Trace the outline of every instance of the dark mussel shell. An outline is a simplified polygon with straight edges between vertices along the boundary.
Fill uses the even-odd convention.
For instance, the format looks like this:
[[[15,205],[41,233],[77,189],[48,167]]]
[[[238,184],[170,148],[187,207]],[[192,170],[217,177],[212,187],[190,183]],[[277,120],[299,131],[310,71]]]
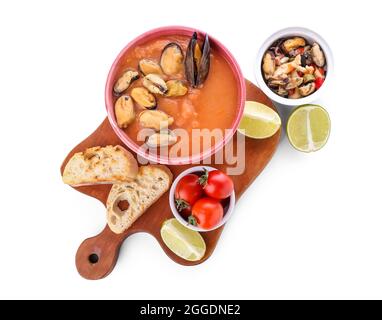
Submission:
[[[200,49],[197,39],[197,34],[195,31],[190,40],[189,44],[187,48],[185,62],[185,71],[186,77],[188,81],[192,87],[197,87],[204,83],[208,75],[210,66],[210,55],[211,49],[209,41],[208,35],[206,35],[203,43],[202,49]]]
[[[208,35],[206,35],[203,45],[202,51],[202,55],[199,67],[198,66],[197,86],[201,85],[206,79],[208,75],[210,66],[210,52],[211,50]]]
[[[185,74],[188,81],[191,85],[193,87],[197,86],[196,85],[197,71],[197,66],[196,62],[194,58],[195,47],[197,44],[197,35],[198,34],[194,33],[190,40],[186,51],[185,66]]]

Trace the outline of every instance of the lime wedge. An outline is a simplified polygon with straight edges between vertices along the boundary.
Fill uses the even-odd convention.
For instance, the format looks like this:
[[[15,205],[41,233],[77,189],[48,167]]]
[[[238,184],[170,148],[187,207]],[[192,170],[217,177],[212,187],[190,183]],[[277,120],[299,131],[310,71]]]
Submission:
[[[329,137],[331,124],[329,115],[325,109],[318,105],[304,105],[295,109],[290,116],[287,123],[287,135],[292,146],[298,150],[304,152],[313,152],[322,148],[326,143]]]
[[[262,139],[270,137],[274,135],[279,129],[281,125],[281,120],[277,112],[265,105],[254,101],[246,101],[245,104],[244,113],[238,128],[238,131],[248,137],[258,139]]]
[[[168,220],[163,223],[161,230],[161,235],[162,239],[168,248],[177,255],[182,258],[189,261],[197,261],[201,260],[204,256],[206,251],[206,245],[201,235],[196,231],[191,230],[184,226],[174,218]]]

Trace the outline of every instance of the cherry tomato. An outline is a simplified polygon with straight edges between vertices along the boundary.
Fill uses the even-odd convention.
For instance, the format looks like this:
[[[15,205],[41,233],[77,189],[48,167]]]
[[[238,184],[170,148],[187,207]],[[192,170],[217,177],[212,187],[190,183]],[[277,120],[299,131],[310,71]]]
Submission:
[[[324,82],[324,78],[316,78],[315,83],[315,87],[317,91],[320,87],[321,87]]]
[[[230,196],[234,190],[234,185],[232,179],[224,173],[218,170],[210,171],[205,170],[204,174],[200,177],[199,182],[203,187],[205,194],[210,197],[217,199],[224,199]]]
[[[297,54],[303,54],[305,50],[303,47],[299,47],[301,48],[296,49]]]
[[[188,220],[190,224],[197,226],[204,229],[209,229],[214,227],[222,220],[224,212],[223,211],[223,207],[219,200],[207,197],[199,199],[193,206],[192,209],[192,214]]]
[[[188,174],[181,179],[178,183],[175,190],[175,202],[178,212],[186,214],[191,212],[191,208],[198,199],[202,197],[203,193],[203,189],[199,182],[199,176],[192,174]]]

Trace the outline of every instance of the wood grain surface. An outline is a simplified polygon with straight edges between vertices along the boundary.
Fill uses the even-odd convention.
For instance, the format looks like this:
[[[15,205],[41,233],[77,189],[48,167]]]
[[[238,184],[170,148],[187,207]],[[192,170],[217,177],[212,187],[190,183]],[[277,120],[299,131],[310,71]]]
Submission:
[[[124,240],[132,234],[139,232],[146,232],[156,238],[164,251],[171,259],[180,264],[190,266],[202,263],[211,256],[217,244],[224,226],[214,231],[202,233],[207,249],[205,256],[200,262],[189,262],[177,256],[165,246],[160,236],[160,227],[165,220],[173,217],[168,203],[168,193],[166,193],[124,233],[119,235],[115,234],[106,226],[102,232],[94,237],[85,240],[80,246],[76,255],[76,263],[77,269],[81,276],[87,279],[94,280],[106,277],[113,269],[117,261],[120,248]],[[271,138],[261,140],[247,139],[241,143],[245,143],[245,160],[246,164],[244,174],[237,176],[232,176],[235,186],[236,199],[239,200],[242,194],[261,172],[272,157],[277,147],[280,137],[281,129]],[[61,167],[61,174],[69,159],[76,153],[90,147],[97,146],[115,145],[117,144],[124,145],[114,132],[106,118],[96,131],[73,149],[64,161]],[[76,190],[99,200],[105,205],[111,185],[95,185],[91,186],[74,187]],[[247,100],[254,100],[275,108],[272,103],[261,90],[247,80]],[[175,177],[184,170],[193,165],[185,165],[183,166],[169,166]],[[216,165],[211,165],[225,171],[228,164]],[[235,135],[234,140],[235,150],[237,142]]]

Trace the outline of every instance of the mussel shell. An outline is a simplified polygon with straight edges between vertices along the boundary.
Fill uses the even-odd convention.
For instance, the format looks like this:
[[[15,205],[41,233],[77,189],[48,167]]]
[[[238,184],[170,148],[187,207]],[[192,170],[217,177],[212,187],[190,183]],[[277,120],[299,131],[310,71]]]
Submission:
[[[119,95],[128,89],[132,82],[138,79],[140,74],[136,71],[131,69],[127,69],[123,73],[116,82],[113,88],[113,90],[114,94]]]
[[[198,67],[198,73],[196,83],[197,87],[204,83],[208,75],[210,67],[210,53],[211,49],[208,35],[206,35],[205,38],[203,45],[202,51],[202,55],[201,59],[200,64]]]
[[[177,43],[173,42],[172,42],[168,44],[167,44],[162,51],[160,60],[160,64],[161,68],[166,75],[175,75],[179,74],[182,70],[184,57],[183,52],[181,48]]]
[[[203,44],[201,51],[202,53],[200,58],[197,51],[200,50],[197,40],[197,34],[195,31],[189,42],[186,53],[185,64],[185,71],[186,77],[188,81],[192,87],[197,87],[204,83],[208,75],[210,66],[210,55],[211,49],[209,40],[208,35],[206,35]]]
[[[177,142],[177,138],[175,134],[170,130],[162,130],[162,131],[155,133],[148,137],[147,138],[145,144],[150,148],[154,148],[167,147],[172,145],[176,143]]]
[[[157,106],[157,102],[155,96],[151,93],[145,88],[141,87],[138,87],[131,90],[131,96],[136,103],[142,107],[148,109],[155,109]]]
[[[197,33],[195,32],[194,31],[193,35],[190,40],[187,48],[185,62],[185,72],[186,78],[192,87],[196,87],[197,71],[197,64],[195,58],[194,60],[194,55],[195,47],[197,43]]]

